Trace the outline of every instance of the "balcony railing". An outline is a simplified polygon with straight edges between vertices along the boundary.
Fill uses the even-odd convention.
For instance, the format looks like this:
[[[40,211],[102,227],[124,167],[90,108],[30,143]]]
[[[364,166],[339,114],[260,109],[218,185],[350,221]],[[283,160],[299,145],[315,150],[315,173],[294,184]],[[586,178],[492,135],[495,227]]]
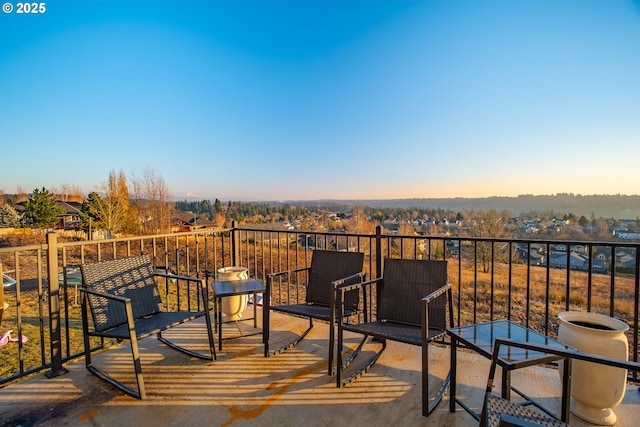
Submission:
[[[94,241],[59,242],[55,233],[48,233],[46,244],[4,248],[0,248],[0,269],[17,281],[4,289],[5,301],[10,304],[2,319],[2,331],[13,330],[13,336],[26,335],[28,342],[12,342],[0,351],[0,385],[46,369],[49,377],[65,373],[64,363],[82,355],[82,329],[77,287],[80,282],[78,266],[85,263],[146,253],[150,255],[158,269],[165,269],[178,274],[206,278],[222,266],[239,265],[248,267],[251,276],[264,280],[269,273],[308,266],[313,248],[365,252],[365,270],[369,278],[381,277],[384,258],[447,259],[449,263],[449,278],[454,288],[456,324],[462,325],[498,319],[509,319],[552,337],[557,335],[557,313],[569,310],[593,311],[620,319],[629,325],[630,360],[638,361],[640,273],[639,243],[443,237],[439,236],[405,236],[383,233],[380,227],[372,234],[287,231],[277,231],[235,226],[222,229]]]

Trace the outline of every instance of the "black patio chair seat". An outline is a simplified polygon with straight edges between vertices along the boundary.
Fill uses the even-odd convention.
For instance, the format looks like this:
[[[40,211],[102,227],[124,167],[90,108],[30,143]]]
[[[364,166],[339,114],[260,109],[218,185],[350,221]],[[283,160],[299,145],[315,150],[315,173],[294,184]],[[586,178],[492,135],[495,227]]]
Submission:
[[[204,315],[204,311],[196,312],[161,312],[151,316],[135,319],[135,327],[137,338],[140,339],[159,333],[167,329],[195,319]],[[130,339],[128,324],[124,324],[101,332],[100,336],[119,339]],[[209,359],[209,357],[204,358]]]
[[[207,286],[205,280],[192,277],[155,273],[148,255],[132,257],[81,265],[83,285],[81,289],[82,295],[83,336],[86,368],[93,374],[115,386],[131,396],[141,399],[147,397],[142,372],[138,347],[138,340],[156,333],[158,340],[175,349],[191,356],[208,360],[215,360],[216,356],[209,307]],[[131,349],[137,384],[137,390],[129,387],[92,363],[90,337],[110,338],[120,340],[130,340]],[[197,305],[198,310],[180,311],[167,311],[162,301],[155,277],[162,277],[178,281],[194,282],[198,284],[197,293],[201,298]],[[209,353],[205,354],[182,347],[162,336],[162,331],[202,316],[205,317],[209,348]]]
[[[399,342],[415,345],[421,345],[422,341],[422,331],[414,326],[390,321],[376,321],[367,323],[350,325],[343,327],[343,329],[358,333],[380,338],[387,338]],[[427,337],[430,341],[439,337],[443,336],[442,331],[436,328],[428,330]]]
[[[265,346],[265,356],[271,356],[291,348],[299,343],[313,329],[313,319],[329,322],[328,374],[333,375],[333,367],[336,315],[335,302],[336,288],[347,283],[361,282],[366,278],[363,269],[364,253],[322,250],[313,250],[310,266],[275,273],[267,275],[267,295],[271,297],[274,290],[274,281],[281,276],[287,276],[287,287],[293,282],[292,275],[300,273],[306,273],[305,298],[303,303],[298,302],[289,304],[281,302],[275,306],[270,304],[271,298],[265,298],[265,307],[268,323],[271,310],[302,317],[309,318],[309,326],[304,332],[296,336],[290,341],[275,350],[269,350],[269,328],[266,329]],[[358,292],[350,292],[345,297],[345,316],[349,316],[358,312]]]
[[[422,409],[424,417],[430,415],[442,398],[450,381],[450,374],[447,374],[440,388],[433,398],[429,398],[429,358],[428,351],[429,343],[445,336],[447,328],[453,324],[453,312],[451,286],[447,281],[447,262],[442,260],[388,259],[384,261],[383,277],[357,284],[339,287],[337,292],[338,322],[338,365],[337,386],[342,387],[357,379],[371,368],[381,356],[386,348],[386,340],[394,341],[422,347]],[[363,323],[343,323],[343,297],[346,292],[360,291],[362,295],[361,301],[365,305],[374,303],[366,294],[374,294],[363,289],[376,284],[376,319],[369,320],[365,315]],[[374,339],[383,346],[368,360],[364,366],[351,375],[343,379],[343,372],[359,354],[369,336]],[[355,349],[343,359],[342,353],[345,330],[363,335],[362,339]],[[365,313],[373,313],[370,306],[362,309]]]
[[[485,417],[488,426],[500,427],[507,426],[513,426],[532,427],[536,426],[553,427],[563,427],[569,425],[561,421],[546,414],[539,412],[534,409],[502,398],[493,394],[489,393],[486,396],[485,404],[486,412]]]

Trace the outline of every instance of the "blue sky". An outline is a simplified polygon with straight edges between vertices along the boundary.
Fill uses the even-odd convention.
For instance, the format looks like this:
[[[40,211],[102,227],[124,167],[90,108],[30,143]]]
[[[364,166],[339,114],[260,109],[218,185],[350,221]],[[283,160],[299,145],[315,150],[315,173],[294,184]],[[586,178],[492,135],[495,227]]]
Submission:
[[[13,13],[0,13],[0,190],[6,192],[76,185],[86,192],[95,191],[113,170],[134,177],[149,169],[164,180],[174,196],[196,195],[205,198],[260,200],[515,196],[521,194],[640,194],[640,0],[625,0],[273,1],[159,1],[46,1],[46,13],[30,15]]]

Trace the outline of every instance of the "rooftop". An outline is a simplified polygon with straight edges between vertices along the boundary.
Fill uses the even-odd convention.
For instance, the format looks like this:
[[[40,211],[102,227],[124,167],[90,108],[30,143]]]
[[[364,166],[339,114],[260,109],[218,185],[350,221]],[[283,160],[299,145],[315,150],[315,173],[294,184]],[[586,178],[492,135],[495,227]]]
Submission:
[[[335,378],[326,375],[326,364],[328,327],[320,322],[304,340],[295,347],[271,358],[264,358],[261,336],[255,335],[224,342],[216,362],[195,359],[167,347],[152,337],[139,341],[145,382],[148,396],[142,401],[129,397],[86,371],[83,359],[64,365],[70,372],[51,379],[41,374],[0,389],[0,424],[12,426],[43,426],[78,425],[105,426],[120,425],[191,426],[300,425],[311,426],[339,425],[360,426],[387,425],[437,425],[462,426],[477,425],[476,421],[459,406],[455,413],[449,413],[448,393],[434,413],[428,418],[421,416],[420,348],[388,341],[387,349],[376,365],[358,380],[341,389],[336,388]],[[481,408],[490,361],[468,351],[460,351],[458,358],[458,396],[478,412]],[[560,382],[557,370],[551,367],[534,367],[514,371],[512,379],[515,386],[542,401],[545,406],[557,413],[560,409]],[[93,362],[135,384],[129,348],[127,344],[96,354]],[[637,385],[628,384],[624,402],[615,411],[618,416],[617,426],[636,426],[640,397]],[[185,344],[206,347],[204,321],[200,319],[175,328],[165,335]],[[272,313],[272,340],[285,342],[293,333],[305,330],[308,320]],[[432,344],[430,351],[431,375],[443,379],[449,366],[449,346]],[[225,324],[225,335],[239,332],[234,324]],[[589,425],[572,415],[571,424],[578,426]],[[245,333],[251,332],[250,321],[240,325]],[[348,336],[347,345],[355,347],[356,337]],[[364,351],[376,351],[378,344],[368,344]]]

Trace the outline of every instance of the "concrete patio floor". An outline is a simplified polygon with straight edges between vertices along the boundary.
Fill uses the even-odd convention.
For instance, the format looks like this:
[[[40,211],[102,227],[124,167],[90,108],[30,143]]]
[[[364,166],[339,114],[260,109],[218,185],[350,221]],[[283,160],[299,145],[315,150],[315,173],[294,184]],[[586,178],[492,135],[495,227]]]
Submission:
[[[52,379],[40,374],[0,389],[0,424],[10,426],[245,426],[251,425],[282,426],[395,426],[399,425],[462,426],[477,425],[476,421],[461,408],[450,414],[448,394],[429,418],[421,416],[420,367],[420,348],[391,342],[377,364],[361,378],[340,390],[326,371],[328,325],[319,323],[298,346],[270,358],[263,358],[262,336],[256,335],[224,342],[216,362],[195,359],[167,347],[152,337],[139,341],[147,396],[144,402],[130,397],[86,371],[83,359],[67,364],[68,373]],[[458,395],[476,410],[480,411],[490,362],[474,353],[461,351],[458,358]],[[539,399],[554,412],[559,410],[560,383],[556,369],[536,367],[513,372],[513,384]],[[135,381],[129,348],[127,344],[96,354],[93,362],[134,386]],[[176,328],[167,336],[191,347],[206,348],[204,321],[200,319]],[[272,317],[272,343],[284,342],[296,332],[304,331],[307,321],[275,313]],[[619,426],[636,425],[640,407],[640,395],[637,385],[629,385],[624,401],[616,410]],[[449,366],[449,347],[431,345],[430,350],[433,381],[443,378]],[[239,332],[234,324],[225,324],[226,335]],[[579,426],[589,425],[572,415],[571,424]],[[370,344],[364,350],[373,352],[379,344]],[[242,329],[252,331],[250,323],[242,323]],[[349,337],[348,346],[355,347],[355,337]]]

